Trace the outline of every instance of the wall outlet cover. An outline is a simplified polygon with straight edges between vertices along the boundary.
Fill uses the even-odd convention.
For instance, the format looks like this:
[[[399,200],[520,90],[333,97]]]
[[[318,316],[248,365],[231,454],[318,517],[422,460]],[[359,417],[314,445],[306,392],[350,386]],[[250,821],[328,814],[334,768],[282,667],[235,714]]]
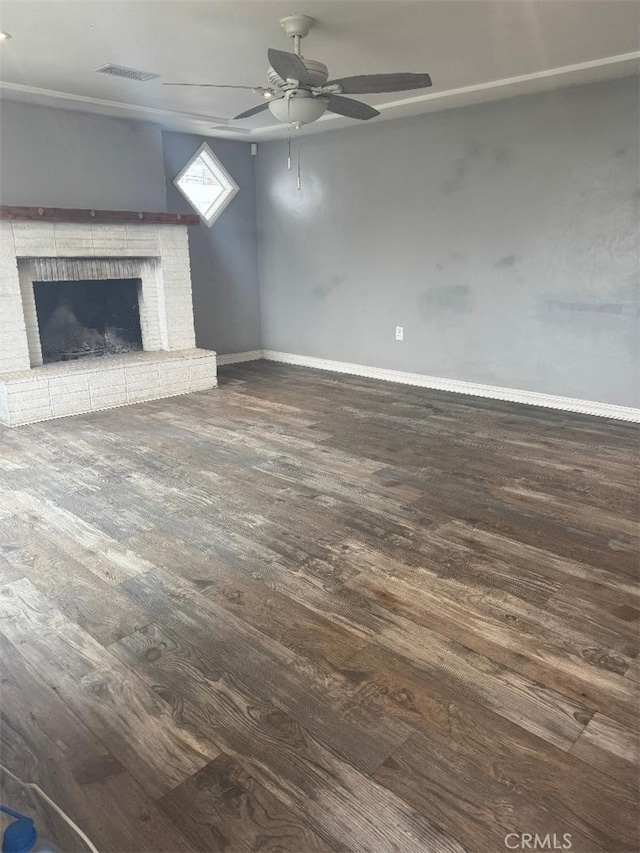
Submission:
[[[396,341],[403,341],[403,338],[404,330],[402,326],[396,326],[395,337]]]

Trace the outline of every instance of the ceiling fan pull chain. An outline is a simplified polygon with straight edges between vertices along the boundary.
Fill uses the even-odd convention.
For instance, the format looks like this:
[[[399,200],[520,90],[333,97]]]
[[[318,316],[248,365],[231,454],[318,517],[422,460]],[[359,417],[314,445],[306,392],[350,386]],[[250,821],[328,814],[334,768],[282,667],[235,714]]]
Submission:
[[[288,126],[288,147],[287,166],[288,170],[291,170],[291,124],[289,121]],[[287,98],[287,112],[289,118],[290,110],[290,100],[291,99]]]
[[[300,190],[301,188],[301,163],[300,156],[301,142],[298,138],[297,155],[297,189]]]

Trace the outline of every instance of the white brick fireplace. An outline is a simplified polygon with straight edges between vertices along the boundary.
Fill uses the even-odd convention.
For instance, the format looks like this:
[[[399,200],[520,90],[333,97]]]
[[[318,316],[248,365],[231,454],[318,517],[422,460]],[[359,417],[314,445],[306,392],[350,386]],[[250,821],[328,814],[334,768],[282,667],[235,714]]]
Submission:
[[[42,221],[38,216],[47,217],[47,209],[5,209],[0,224],[0,422],[12,426],[216,387],[216,353],[195,347],[187,225],[166,214],[122,214],[122,218],[139,221],[100,221],[100,211],[72,211],[74,218],[86,215],[87,221]],[[43,364],[33,282],[124,279],[138,279],[138,303],[143,351]],[[37,218],[5,218],[14,210]],[[168,220],[150,223],[144,217]]]

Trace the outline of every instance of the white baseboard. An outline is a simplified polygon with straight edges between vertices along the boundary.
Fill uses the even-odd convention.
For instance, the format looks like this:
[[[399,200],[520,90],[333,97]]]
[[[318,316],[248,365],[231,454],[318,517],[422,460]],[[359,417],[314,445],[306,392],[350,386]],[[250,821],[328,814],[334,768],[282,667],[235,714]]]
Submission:
[[[263,358],[263,350],[254,350],[235,353],[217,355],[217,365],[220,366],[237,363],[261,359]]]
[[[421,387],[543,407],[633,422],[640,423],[640,409],[598,402],[582,400],[535,392],[487,385],[361,365],[268,350],[262,350],[262,357],[268,360],[389,381]]]

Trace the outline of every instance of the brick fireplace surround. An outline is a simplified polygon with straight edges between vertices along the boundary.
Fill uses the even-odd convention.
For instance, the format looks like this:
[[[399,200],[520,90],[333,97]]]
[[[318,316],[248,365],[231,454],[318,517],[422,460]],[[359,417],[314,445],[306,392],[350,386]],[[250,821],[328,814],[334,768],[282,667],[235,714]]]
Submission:
[[[196,348],[194,329],[187,227],[200,221],[196,215],[153,213],[0,207],[0,423],[13,426],[216,387],[216,352]],[[49,270],[48,279],[70,275],[68,269],[83,280],[116,278],[119,267],[127,272],[123,277],[141,279],[138,295],[143,351],[111,356],[82,358],[43,365],[33,287],[33,281],[44,277],[43,270]]]

